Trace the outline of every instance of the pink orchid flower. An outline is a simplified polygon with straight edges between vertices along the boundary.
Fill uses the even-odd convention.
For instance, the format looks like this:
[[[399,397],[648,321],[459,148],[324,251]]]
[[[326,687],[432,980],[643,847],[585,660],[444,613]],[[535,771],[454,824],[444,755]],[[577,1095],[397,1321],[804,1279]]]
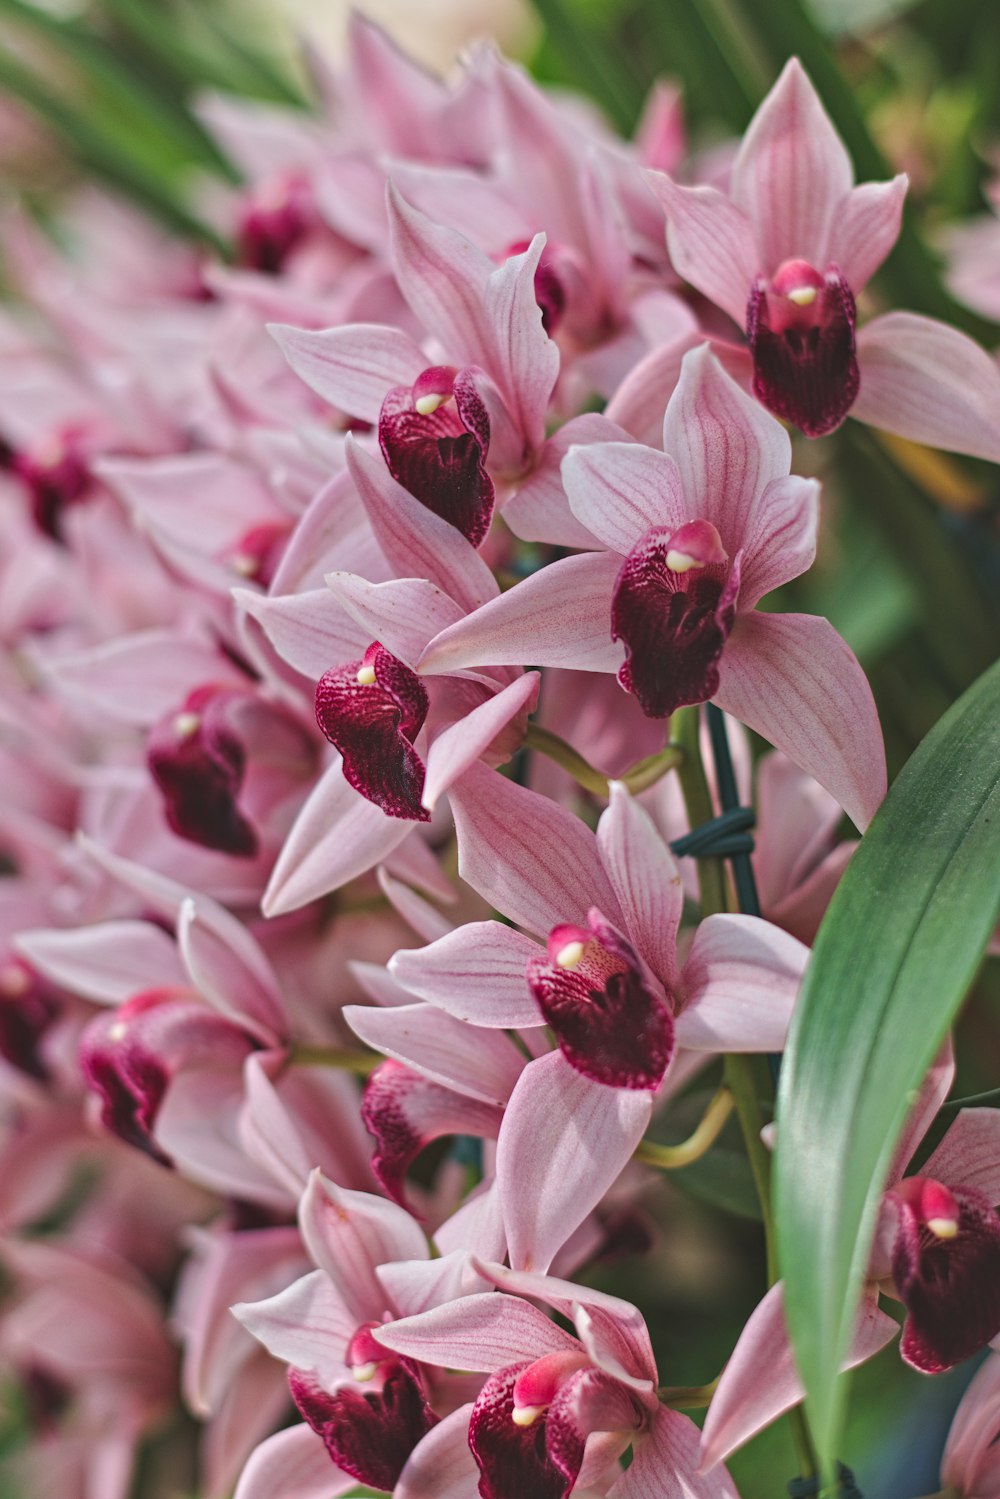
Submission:
[[[660,1405],[657,1396],[657,1372],[646,1326],[635,1306],[617,1298],[547,1276],[523,1273],[476,1259],[475,1268],[501,1291],[471,1294],[416,1315],[373,1328],[373,1337],[400,1356],[443,1367],[481,1371],[488,1376],[475,1402],[454,1412],[412,1453],[395,1490],[395,1499],[429,1499],[433,1473],[449,1472],[454,1496],[486,1499],[563,1499],[571,1492],[594,1492],[615,1499],[642,1499],[676,1490],[697,1499],[735,1499],[736,1492],[724,1468],[707,1477],[696,1476],[698,1433],[691,1420]],[[575,1337],[556,1324],[531,1302],[542,1301],[574,1325]],[[617,1460],[631,1446],[634,1458],[624,1474]]]
[[[915,314],[896,312],[875,318],[855,333],[856,300],[897,240],[907,177],[855,187],[849,157],[800,63],[792,58],[751,122],[733,167],[729,196],[712,187],[683,187],[662,173],[646,174],[667,215],[667,241],[672,261],[684,278],[730,315],[747,334],[753,391],[766,407],[813,437],[834,430],[848,415],[916,441],[996,460],[1000,457],[1000,373],[979,345],[949,326]]]
[[[990,1108],[961,1109],[918,1175],[903,1176],[904,1170],[947,1095],[955,1071],[949,1048],[932,1069],[899,1143],[882,1203],[855,1335],[845,1367],[871,1358],[899,1332],[898,1324],[877,1307],[880,1291],[903,1302],[906,1312],[900,1353],[909,1364],[925,1373],[940,1372],[1000,1339],[1000,1221],[994,1208],[1000,1199],[1000,1114]],[[708,1469],[804,1397],[788,1344],[780,1282],[769,1291],[747,1323],[721,1379],[704,1425],[702,1463]]]
[[[993,1355],[988,1357],[970,1383],[957,1408],[945,1444],[941,1466],[942,1490],[958,1499],[997,1499],[1000,1494],[1000,1446],[996,1443],[1000,1432],[1000,1357]]]
[[[664,453],[633,443],[601,443],[570,451],[562,467],[573,515],[606,550],[558,560],[431,639],[418,665],[422,675],[524,661],[594,671],[613,671],[649,717],[664,718],[678,706],[712,700],[776,745],[831,792],[859,826],[865,827],[886,792],[883,740],[871,691],[856,659],[828,621],[817,616],[764,613],[754,608],[762,597],[809,568],[815,551],[818,497],[816,483],[790,475],[791,443],[781,426],[738,388],[704,347],[688,353],[664,419]]]

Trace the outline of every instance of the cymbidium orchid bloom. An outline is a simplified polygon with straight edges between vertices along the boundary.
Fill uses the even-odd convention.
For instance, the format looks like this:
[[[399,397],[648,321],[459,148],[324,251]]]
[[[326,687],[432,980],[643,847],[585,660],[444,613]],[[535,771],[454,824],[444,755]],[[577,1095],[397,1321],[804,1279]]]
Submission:
[[[901,1301],[906,1309],[900,1351],[905,1361],[926,1374],[941,1372],[1000,1339],[1000,1220],[995,1209],[1000,1202],[1000,1112],[986,1108],[962,1108],[917,1175],[902,1174],[946,1097],[955,1072],[949,1048],[931,1070],[899,1142],[882,1202],[849,1364],[859,1363],[875,1354],[898,1333],[898,1324],[877,1307],[879,1292]],[[751,1317],[722,1376],[704,1425],[702,1464],[705,1468],[724,1458],[804,1395],[790,1354],[779,1282],[768,1292]]]
[[[946,1441],[941,1463],[942,1492],[952,1499],[997,1499],[1000,1494],[1000,1374],[1000,1355],[989,1355],[971,1382],[956,1410]]]
[[[790,475],[791,447],[785,430],[744,393],[703,347],[687,354],[664,418],[664,453],[635,443],[599,443],[571,450],[562,465],[567,497],[574,519],[595,538],[593,552],[556,561],[431,639],[418,665],[422,675],[524,661],[594,671],[614,671],[650,717],[665,717],[680,705],[713,701],[768,739],[830,791],[860,827],[866,826],[885,793],[885,761],[877,713],[867,681],[851,651],[825,618],[756,611],[760,599],[810,567],[815,549],[818,497],[816,483]]]
[[[746,334],[749,347],[748,381],[762,404],[812,437],[834,430],[848,415],[915,441],[991,459],[1000,460],[1000,373],[979,345],[947,325],[911,313],[893,312],[874,318],[855,333],[858,297],[892,248],[899,234],[907,177],[855,186],[849,157],[802,66],[792,58],[751,121],[735,161],[728,196],[712,186],[684,187],[663,173],[649,172],[646,177],[667,213],[667,243],[674,266],[687,281],[728,313]],[[629,378],[635,387],[643,380],[641,365]]]
[[[463,1299],[373,1329],[373,1337],[398,1354],[432,1365],[480,1371],[488,1376],[475,1402],[447,1416],[428,1443],[414,1451],[395,1491],[396,1499],[413,1499],[429,1493],[431,1442],[436,1470],[450,1473],[453,1494],[483,1499],[561,1499],[580,1490],[618,1499],[646,1499],[651,1494],[682,1492],[694,1499],[735,1499],[736,1492],[724,1468],[700,1478],[696,1473],[698,1430],[687,1417],[663,1407],[657,1399],[657,1372],[646,1327],[637,1309],[628,1302],[557,1278],[514,1271],[476,1259],[474,1268],[501,1291],[466,1295]],[[532,1304],[540,1300],[575,1325],[574,1337]],[[623,1473],[618,1460],[631,1447],[633,1460]]]

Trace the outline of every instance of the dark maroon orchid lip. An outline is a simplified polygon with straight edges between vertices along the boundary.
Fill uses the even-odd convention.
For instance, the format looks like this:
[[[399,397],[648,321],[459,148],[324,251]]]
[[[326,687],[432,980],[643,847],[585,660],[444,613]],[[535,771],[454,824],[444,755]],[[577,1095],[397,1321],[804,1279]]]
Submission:
[[[241,694],[231,689],[211,685],[199,687],[187,697],[181,706],[163,717],[150,732],[147,748],[147,764],[164,800],[167,822],[177,835],[201,846],[239,857],[254,857],[258,851],[258,834],[236,804],[244,779],[247,758],[244,744],[228,720],[228,708]]]
[[[758,399],[776,415],[798,427],[807,436],[816,437],[834,430],[843,422],[857,396],[861,384],[855,344],[856,305],[853,293],[839,269],[831,264],[822,275],[804,261],[787,261],[769,282],[759,276],[752,289],[747,310],[747,336],[753,361],[753,390]]]
[[[326,672],[317,684],[315,700],[317,723],[327,738],[342,753],[345,779],[368,800],[379,806],[388,816],[428,822],[430,814],[421,804],[426,769],[412,742],[422,727],[430,705],[423,682],[409,667],[374,641],[362,659]]]
[[[291,1394],[305,1421],[322,1439],[334,1465],[375,1490],[392,1491],[414,1449],[439,1420],[427,1402],[416,1366],[381,1349],[381,1358],[374,1373],[364,1363],[354,1368],[355,1384],[346,1384],[328,1393],[310,1373],[293,1368],[288,1371]]]

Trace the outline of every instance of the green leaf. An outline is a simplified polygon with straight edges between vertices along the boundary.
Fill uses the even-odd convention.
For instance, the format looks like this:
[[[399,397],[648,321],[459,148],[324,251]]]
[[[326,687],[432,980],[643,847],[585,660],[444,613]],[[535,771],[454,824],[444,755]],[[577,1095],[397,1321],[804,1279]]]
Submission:
[[[789,1037],[779,1092],[775,1188],[778,1254],[785,1283],[789,1330],[804,1384],[813,1435],[827,1472],[838,1449],[845,1385],[836,1375],[849,1341],[886,1173],[912,1100],[959,1010],[1000,912],[1000,759],[997,748],[1000,719],[1000,662],[975,682],[928,735],[899,775],[842,880],[819,933]]]

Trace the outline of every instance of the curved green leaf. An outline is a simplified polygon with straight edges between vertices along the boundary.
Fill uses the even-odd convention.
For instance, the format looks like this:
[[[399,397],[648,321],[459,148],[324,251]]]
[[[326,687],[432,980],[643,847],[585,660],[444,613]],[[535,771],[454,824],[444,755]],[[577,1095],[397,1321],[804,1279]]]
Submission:
[[[789,1330],[808,1397],[808,1411],[817,1446],[828,1472],[838,1441],[845,1390],[836,1374],[848,1342],[885,1176],[910,1103],[967,994],[1000,907],[1000,662],[978,679],[932,730],[899,775],[844,876],[817,938],[783,1063],[779,1100],[775,1184],[778,1255],[785,1281]]]

